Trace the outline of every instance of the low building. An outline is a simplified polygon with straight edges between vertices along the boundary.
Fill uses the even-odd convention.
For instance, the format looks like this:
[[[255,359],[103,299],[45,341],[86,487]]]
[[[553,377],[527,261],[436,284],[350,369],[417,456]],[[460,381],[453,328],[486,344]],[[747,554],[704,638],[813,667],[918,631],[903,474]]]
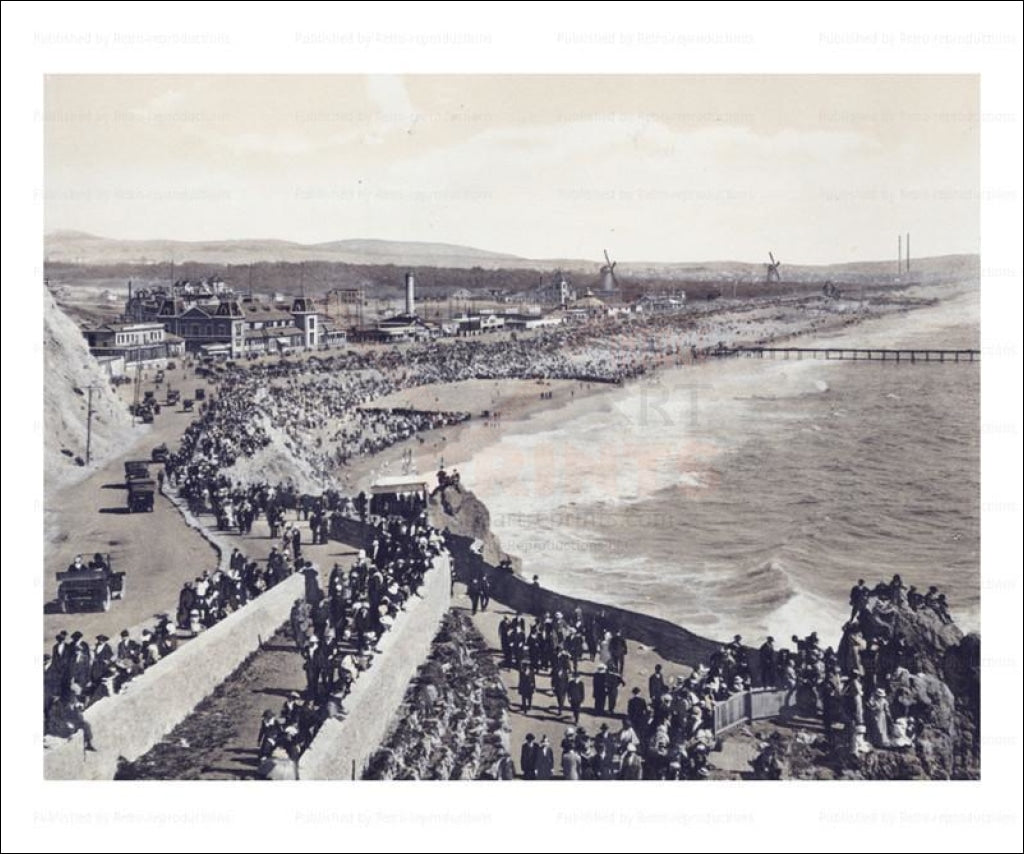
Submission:
[[[686,306],[686,293],[682,291],[672,295],[660,294],[646,294],[640,297],[634,304],[634,309],[637,313],[656,314],[674,313],[683,310]]]
[[[454,318],[453,322],[458,324],[458,335],[476,335],[503,330],[506,324],[505,316],[492,313],[481,313],[474,315],[470,315]]]
[[[543,314],[539,312],[523,312],[507,312],[503,315],[505,328],[516,330],[527,330],[557,326],[564,323],[564,317],[560,314],[553,313]]]
[[[123,359],[124,370],[140,365],[163,365],[170,359],[182,356],[185,351],[185,342],[180,336],[169,334],[162,323],[157,321],[144,322],[109,323],[95,328],[82,330],[90,351],[100,361]]]

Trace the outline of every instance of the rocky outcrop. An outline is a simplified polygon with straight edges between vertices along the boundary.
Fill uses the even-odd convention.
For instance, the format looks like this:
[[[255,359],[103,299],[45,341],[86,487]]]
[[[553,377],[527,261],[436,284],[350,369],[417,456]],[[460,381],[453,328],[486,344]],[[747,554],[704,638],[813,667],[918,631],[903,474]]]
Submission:
[[[403,705],[396,715],[397,722],[382,746],[369,761],[364,779],[388,780],[393,779],[489,779],[503,751],[508,749],[508,700],[506,691],[483,638],[465,614],[453,611],[447,614],[435,639],[432,652],[408,688]]]
[[[885,622],[905,640],[912,676],[910,688],[914,717],[922,722],[923,729],[918,738],[914,753],[921,770],[920,776],[933,779],[950,778],[978,778],[980,770],[980,636],[976,634],[965,636],[955,624],[943,622],[930,608],[911,609],[873,600],[869,611],[875,619]]]
[[[520,560],[505,553],[501,548],[499,540],[491,530],[489,510],[473,493],[457,487],[447,486],[431,498],[428,510],[431,524],[442,530],[446,529],[452,534],[479,543],[475,550],[486,563],[495,566],[506,558],[511,561],[514,569],[519,570]]]
[[[793,763],[794,776],[804,779],[976,779],[980,778],[980,635],[964,635],[954,623],[943,621],[935,611],[925,607],[914,610],[905,605],[897,606],[887,600],[872,596],[858,618],[866,639],[902,637],[904,649],[900,657],[907,671],[889,686],[889,702],[898,698],[900,705],[907,707],[918,728],[911,744],[902,748],[878,749],[852,756],[844,744],[831,750],[823,736],[801,745],[789,744],[790,751],[800,759]]]

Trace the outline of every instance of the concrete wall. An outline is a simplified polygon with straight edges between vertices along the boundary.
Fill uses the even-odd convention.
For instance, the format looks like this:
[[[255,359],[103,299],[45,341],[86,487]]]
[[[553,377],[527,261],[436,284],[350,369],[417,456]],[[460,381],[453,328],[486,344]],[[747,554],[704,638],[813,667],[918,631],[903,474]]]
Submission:
[[[287,621],[293,602],[304,595],[304,577],[298,574],[292,576],[193,639],[131,681],[123,694],[101,700],[85,711],[85,717],[92,727],[95,752],[85,753],[82,733],[43,752],[45,779],[114,779],[119,757],[132,761],[146,752],[184,718],[259,646]]]
[[[469,548],[474,539],[462,536],[453,536],[451,548],[459,582],[467,580],[472,572],[483,571],[491,582],[492,599],[522,613],[538,615],[546,611],[568,614],[579,608],[586,614],[602,613],[607,621],[618,627],[626,637],[644,644],[668,659],[693,666],[707,661],[708,657],[721,646],[721,642],[702,637],[682,627],[660,618],[621,608],[569,596],[541,587],[534,587],[531,581],[511,571],[491,566]]]
[[[379,644],[382,653],[375,656],[371,667],[359,675],[345,704],[348,714],[343,721],[331,719],[325,722],[299,762],[299,779],[349,779],[361,776],[363,768],[385,737],[395,711],[400,707],[408,685],[427,656],[444,614],[450,608],[451,568],[448,559],[438,559],[434,568],[426,573],[419,595],[411,599]]]

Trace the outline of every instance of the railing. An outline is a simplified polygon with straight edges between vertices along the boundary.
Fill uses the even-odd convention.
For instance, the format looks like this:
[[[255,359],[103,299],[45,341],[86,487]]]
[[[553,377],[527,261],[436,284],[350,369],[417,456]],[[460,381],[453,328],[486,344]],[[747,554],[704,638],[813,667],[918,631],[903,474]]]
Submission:
[[[791,704],[790,699],[795,693],[791,690],[758,690],[734,694],[725,700],[717,702],[714,709],[714,733],[719,735],[738,725],[768,718],[777,717]]]
[[[715,357],[729,357],[744,356],[748,357],[798,359],[809,358],[831,360],[905,361],[913,363],[920,362],[980,362],[981,351],[972,349],[904,348],[903,349],[831,347],[827,348],[743,346],[741,347],[718,347],[708,351],[708,355]]]

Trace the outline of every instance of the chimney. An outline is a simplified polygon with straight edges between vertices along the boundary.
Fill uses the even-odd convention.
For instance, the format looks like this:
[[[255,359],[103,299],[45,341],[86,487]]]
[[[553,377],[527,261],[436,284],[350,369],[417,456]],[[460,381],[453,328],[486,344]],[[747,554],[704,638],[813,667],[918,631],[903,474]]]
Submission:
[[[910,232],[907,232],[906,239],[906,270],[909,274],[910,270]]]
[[[415,308],[414,304],[415,294],[415,280],[413,272],[406,272],[405,282],[406,286],[405,303],[405,313],[410,316],[415,315]]]

